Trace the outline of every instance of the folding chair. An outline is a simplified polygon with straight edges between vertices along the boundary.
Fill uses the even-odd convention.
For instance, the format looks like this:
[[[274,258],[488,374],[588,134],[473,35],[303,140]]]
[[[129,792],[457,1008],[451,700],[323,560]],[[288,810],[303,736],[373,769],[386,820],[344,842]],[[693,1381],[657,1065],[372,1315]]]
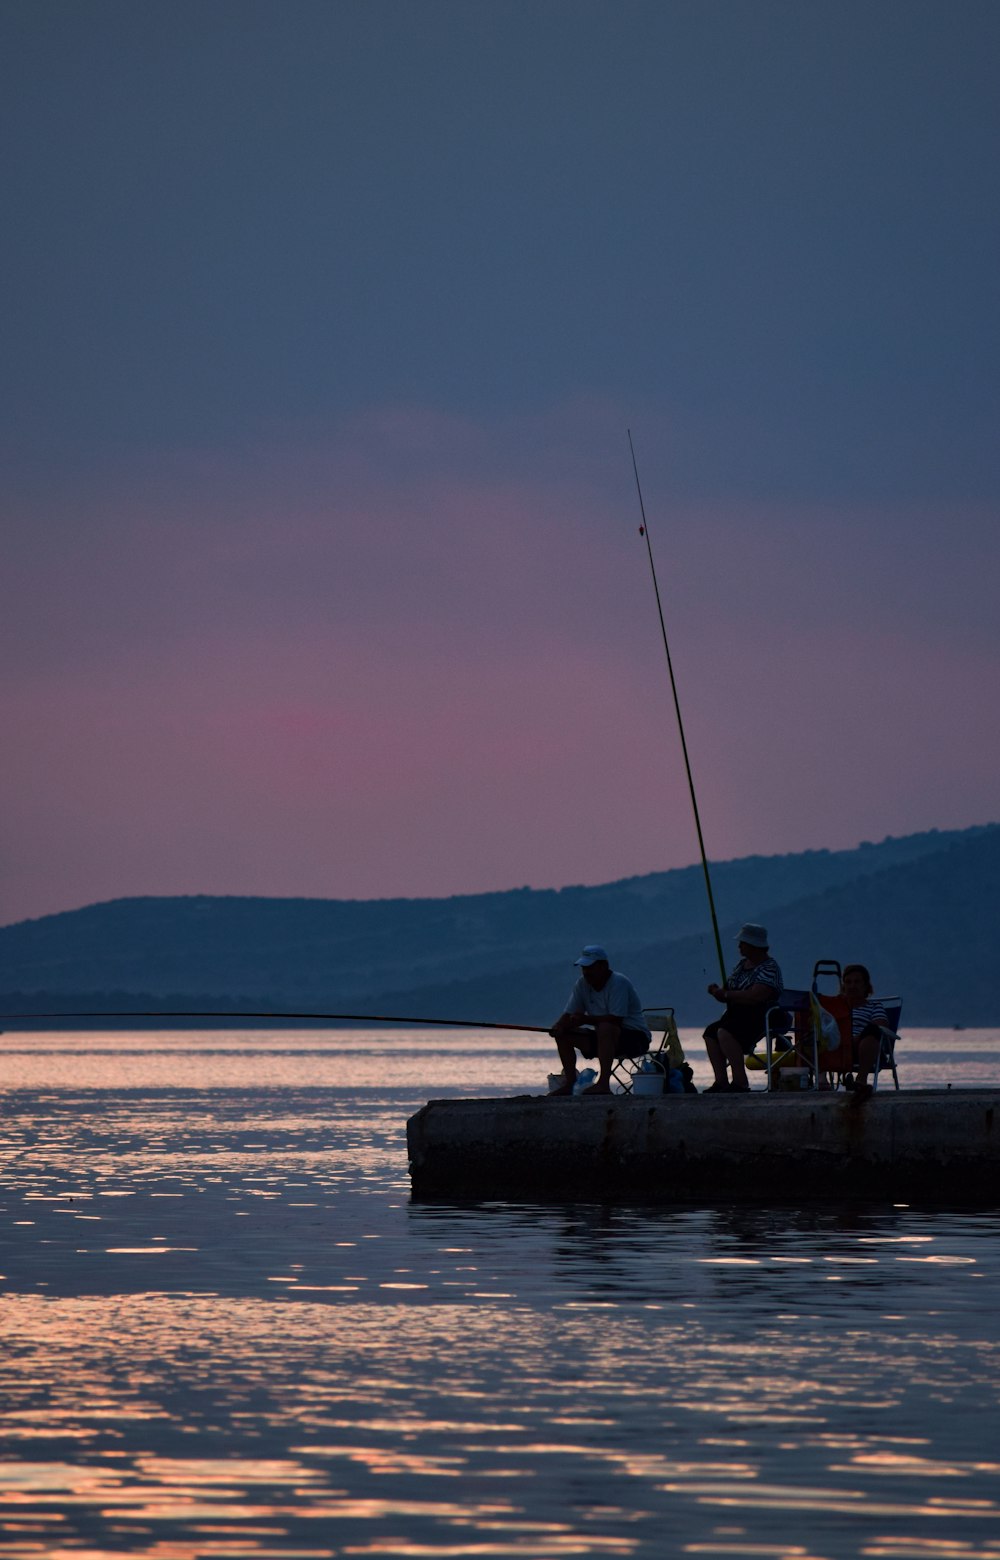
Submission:
[[[887,1023],[879,1026],[880,1043],[871,1082],[873,1091],[877,1088],[879,1071],[883,1069],[891,1071],[895,1088],[900,1089],[894,1051],[902,1004],[898,995],[884,998],[874,998],[885,1008]],[[846,1022],[837,1010],[844,1037],[842,1045],[836,1053],[824,1053],[821,1062],[822,1069],[835,1075],[835,1087],[839,1088],[846,1078],[857,1070],[854,1055],[854,1043],[852,1035],[851,1010],[847,1009]],[[825,1007],[833,1008],[835,999],[819,998]]]
[[[662,1070],[664,1077],[664,1092],[666,1092],[666,1081],[672,1069],[686,1067],[683,1049],[678,1035],[673,1006],[661,1005],[655,1007],[643,1009],[643,1014],[649,1023],[654,1036],[649,1049],[640,1056],[618,1058],[613,1066],[611,1076],[612,1082],[617,1083],[622,1093],[631,1093],[635,1077],[649,1058]],[[656,1034],[662,1026],[662,1030],[657,1041]]]
[[[789,988],[781,991],[775,1003],[765,1014],[765,1057],[754,1056],[745,1058],[747,1064],[767,1068],[767,1086],[769,1091],[777,1087],[776,1073],[784,1066],[793,1064],[800,1058],[800,1049],[805,1039],[805,1019],[810,1013],[809,991]]]

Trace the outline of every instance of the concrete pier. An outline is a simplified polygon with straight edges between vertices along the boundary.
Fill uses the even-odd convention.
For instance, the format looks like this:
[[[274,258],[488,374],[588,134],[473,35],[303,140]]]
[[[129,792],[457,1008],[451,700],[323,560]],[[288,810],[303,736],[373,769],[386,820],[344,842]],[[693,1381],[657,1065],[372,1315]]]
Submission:
[[[493,1198],[647,1201],[662,1203],[709,1201],[881,1200],[1000,1206],[1000,1088],[937,1091],[881,1091],[860,1105],[848,1093],[718,1095],[549,1099],[544,1097],[431,1101],[407,1122],[407,1137],[413,1195],[450,1200]]]

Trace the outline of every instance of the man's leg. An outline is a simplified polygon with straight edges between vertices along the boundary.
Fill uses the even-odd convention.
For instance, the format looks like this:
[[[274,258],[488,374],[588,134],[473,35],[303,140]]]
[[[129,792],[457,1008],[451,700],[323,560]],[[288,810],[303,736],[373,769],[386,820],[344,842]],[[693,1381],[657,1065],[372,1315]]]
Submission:
[[[596,1082],[583,1091],[586,1094],[611,1094],[610,1082],[612,1070],[616,1056],[621,1030],[621,1025],[608,1022],[602,1022],[597,1025],[596,1034],[596,1045],[600,1071]]]
[[[558,1097],[572,1094],[577,1075],[576,1056],[576,1048],[573,1038],[573,1031],[557,1028],[553,1032],[563,1072],[563,1084],[550,1092]]]

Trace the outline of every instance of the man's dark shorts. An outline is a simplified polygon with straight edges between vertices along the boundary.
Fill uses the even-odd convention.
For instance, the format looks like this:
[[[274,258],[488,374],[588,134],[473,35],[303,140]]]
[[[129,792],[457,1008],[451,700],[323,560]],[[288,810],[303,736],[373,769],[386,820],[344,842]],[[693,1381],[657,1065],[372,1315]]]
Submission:
[[[751,1006],[727,1007],[720,1019],[707,1026],[702,1038],[709,1039],[717,1039],[719,1029],[723,1028],[736,1040],[745,1054],[751,1053],[765,1032],[765,1018],[770,1004],[755,1004]]]
[[[616,1058],[635,1057],[643,1055],[649,1049],[650,1037],[643,1031],[622,1026],[616,1052]],[[584,1059],[591,1060],[597,1057],[596,1030],[588,1026],[571,1031],[569,1037]]]

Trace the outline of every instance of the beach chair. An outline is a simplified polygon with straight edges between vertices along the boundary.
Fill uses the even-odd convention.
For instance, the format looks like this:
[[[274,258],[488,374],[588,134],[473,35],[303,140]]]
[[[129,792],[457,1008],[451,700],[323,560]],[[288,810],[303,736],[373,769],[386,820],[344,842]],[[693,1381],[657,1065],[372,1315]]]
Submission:
[[[660,1005],[655,1007],[643,1009],[643,1014],[649,1024],[653,1038],[649,1050],[638,1057],[626,1057],[617,1059],[611,1073],[612,1083],[617,1084],[621,1092],[631,1094],[635,1077],[649,1058],[663,1071],[665,1093],[667,1077],[672,1069],[685,1067],[684,1053],[677,1030],[674,1009],[668,1005]]]

